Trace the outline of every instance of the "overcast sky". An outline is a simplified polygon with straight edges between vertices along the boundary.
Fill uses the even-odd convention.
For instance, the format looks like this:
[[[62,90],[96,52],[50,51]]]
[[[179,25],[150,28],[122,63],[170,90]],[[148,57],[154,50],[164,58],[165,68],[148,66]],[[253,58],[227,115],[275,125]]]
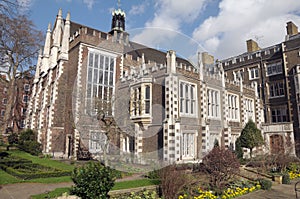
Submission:
[[[182,56],[187,57],[193,56],[198,51],[205,51],[220,59],[226,58],[246,52],[246,40],[253,39],[257,41],[260,47],[265,47],[279,43],[284,40],[286,33],[286,22],[293,21],[296,25],[300,27],[300,0],[121,0],[121,7],[126,13],[126,29],[130,34],[131,39],[158,49],[168,50],[172,49]],[[25,6],[25,10],[30,11],[30,16],[39,29],[45,32],[49,22],[54,23],[59,8],[63,9],[63,18],[69,10],[71,14],[71,20],[100,30],[106,32],[110,31],[111,19],[111,11],[117,7],[117,0],[17,0]]]

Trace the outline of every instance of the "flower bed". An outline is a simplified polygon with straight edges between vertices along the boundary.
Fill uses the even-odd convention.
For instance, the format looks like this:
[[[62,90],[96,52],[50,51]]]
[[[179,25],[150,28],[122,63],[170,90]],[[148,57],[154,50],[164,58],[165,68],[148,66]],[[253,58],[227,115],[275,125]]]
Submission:
[[[225,190],[223,192],[220,196],[215,195],[212,191],[204,191],[200,189],[198,190],[199,194],[198,196],[194,196],[193,199],[229,199],[244,195],[259,189],[262,187],[258,184],[257,185],[253,185],[249,187],[244,187],[242,188],[238,187],[234,188],[228,188]],[[180,195],[178,199],[186,199],[190,198],[188,195],[184,194],[185,195]]]
[[[293,171],[290,171],[288,172],[291,180],[296,178],[300,178],[300,173],[297,173]]]

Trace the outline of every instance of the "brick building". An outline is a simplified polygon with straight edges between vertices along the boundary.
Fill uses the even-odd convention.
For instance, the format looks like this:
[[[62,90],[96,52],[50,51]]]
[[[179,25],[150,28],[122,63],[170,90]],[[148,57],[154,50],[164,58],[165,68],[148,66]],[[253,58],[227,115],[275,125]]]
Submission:
[[[13,113],[11,118],[9,118],[9,125],[4,128],[6,132],[3,132],[5,136],[8,136],[10,132],[14,132],[17,133],[21,131],[25,128],[25,124],[27,107],[28,106],[31,93],[32,76],[30,74],[26,75],[25,75],[21,78],[17,78],[16,81],[16,87],[14,95],[15,96],[14,101],[13,109]],[[5,125],[4,120],[6,108],[6,106],[8,102],[8,89],[9,83],[8,79],[4,76],[2,76],[0,82],[0,100],[1,98],[0,107],[0,120],[1,124],[0,125]]]
[[[251,39],[247,41],[247,52],[221,61],[220,62],[225,71],[226,77],[232,81],[241,81],[247,85],[255,85],[257,88],[257,93],[263,104],[263,123],[262,128],[265,138],[267,147],[271,153],[275,154],[283,152],[294,154],[294,141],[296,145],[297,154],[299,154],[299,147],[298,145],[300,140],[299,123],[299,72],[300,56],[299,52],[300,46],[300,35],[297,26],[292,22],[288,22],[286,27],[287,33],[285,41],[278,44],[261,49],[256,42]]]
[[[263,125],[262,102],[258,96],[256,85],[245,85],[239,80],[234,81],[226,78],[226,72],[221,64],[215,65],[213,57],[205,53],[199,55],[199,59],[196,65],[185,59],[176,56],[176,52],[172,50],[165,52],[159,51],[130,41],[129,36],[125,31],[125,13],[119,9],[114,11],[111,30],[107,33],[70,21],[70,12],[64,20],[60,9],[52,29],[50,24],[47,30],[44,48],[40,53],[37,65],[37,69],[33,83],[31,99],[27,113],[27,127],[36,130],[38,134],[38,140],[43,144],[43,152],[67,158],[72,157],[79,158],[89,153],[96,159],[108,154],[113,159],[143,163],[162,161],[167,163],[198,161],[214,146],[215,141],[226,147],[235,148],[235,141],[244,125],[250,118],[256,122],[260,129]]]

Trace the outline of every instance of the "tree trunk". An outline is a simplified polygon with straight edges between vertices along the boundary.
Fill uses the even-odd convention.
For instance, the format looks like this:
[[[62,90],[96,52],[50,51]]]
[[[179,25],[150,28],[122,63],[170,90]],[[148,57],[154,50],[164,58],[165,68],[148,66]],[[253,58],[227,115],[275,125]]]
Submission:
[[[4,120],[4,124],[1,130],[3,131],[1,132],[6,132],[6,130],[8,127],[12,127],[13,129],[13,123],[12,125],[13,120],[14,104],[15,106],[16,96],[17,98],[15,90],[16,90],[15,80],[16,82],[15,78],[11,78],[11,81],[10,79],[8,88],[7,92],[7,95],[8,97],[5,111]]]

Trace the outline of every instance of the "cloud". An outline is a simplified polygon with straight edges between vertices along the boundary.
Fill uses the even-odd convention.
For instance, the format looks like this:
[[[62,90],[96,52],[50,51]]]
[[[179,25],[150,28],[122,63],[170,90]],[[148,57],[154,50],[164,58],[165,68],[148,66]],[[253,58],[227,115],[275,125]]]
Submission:
[[[139,15],[144,13],[145,11],[146,4],[141,4],[139,5],[133,5],[130,10],[129,13],[131,15]]]
[[[95,2],[95,0],[83,0],[83,3],[87,5],[88,9],[92,9]]]
[[[206,4],[209,0],[187,0],[183,1],[171,0],[157,0],[155,4],[153,9],[155,10],[153,19],[148,20],[145,24],[145,28],[136,34],[130,34],[133,35],[132,40],[141,43],[154,47],[160,46],[164,49],[163,45],[167,42],[166,47],[170,46],[170,43],[176,43],[177,36],[180,34],[182,25],[187,23],[191,23],[195,21],[202,11]]]
[[[203,47],[218,58],[225,58],[242,53],[246,51],[246,40],[251,39],[257,39],[260,47],[265,47],[279,43],[283,41],[285,36],[285,26],[287,21],[292,21],[300,26],[300,18],[299,14],[300,6],[300,1],[292,0],[249,0],[245,1],[235,0],[222,0],[219,5],[219,12],[217,16],[208,18],[201,23],[193,32],[193,38],[205,46]]]

